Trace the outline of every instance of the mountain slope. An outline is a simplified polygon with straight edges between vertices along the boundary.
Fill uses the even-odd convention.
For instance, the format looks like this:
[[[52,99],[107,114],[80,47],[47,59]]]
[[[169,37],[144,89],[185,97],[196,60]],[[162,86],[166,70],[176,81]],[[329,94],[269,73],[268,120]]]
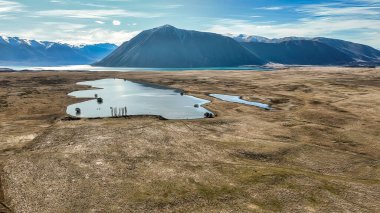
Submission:
[[[100,44],[76,46],[66,44],[51,42],[38,42],[40,41],[22,39],[15,37],[8,37],[0,36],[0,65],[15,66],[51,66],[66,65],[89,64],[99,60],[103,58],[117,48],[116,45],[110,44]]]
[[[380,51],[376,49],[366,45],[351,42],[337,39],[326,38],[322,37],[311,38],[299,37],[288,37],[276,39],[269,39],[264,37],[243,35],[236,35],[238,36],[228,35],[239,42],[248,43],[246,42],[264,43],[279,44],[283,42],[289,42],[293,43],[298,41],[299,42],[311,43],[312,41],[321,43],[330,46],[336,50],[341,52],[351,58],[351,62],[346,65],[365,64],[369,64],[367,65],[376,64],[380,64]],[[268,48],[273,48],[273,46],[283,46],[281,45],[260,45],[260,51],[264,51],[262,46],[268,46]],[[277,58],[278,52],[273,52],[271,57]],[[268,58],[269,50],[266,50],[267,56],[263,58]],[[253,46],[252,44],[247,46]],[[338,62],[334,64],[339,64]]]
[[[212,33],[208,33],[178,29],[169,25],[144,31],[128,42],[126,42],[117,49],[111,54],[101,61],[94,64],[98,66],[125,67],[144,67],[167,68],[181,68],[204,67],[224,67],[246,65],[260,65],[264,63],[261,59],[249,51],[234,40],[228,37]]]
[[[352,63],[353,59],[339,50],[317,41],[305,40],[292,40],[279,43],[264,43],[248,42],[241,44],[257,55],[266,60],[271,62],[284,64],[303,65],[343,65]]]
[[[313,39],[314,40],[326,44],[339,50],[348,55],[357,61],[372,62],[380,62],[380,51],[376,49],[369,46],[355,43],[336,39],[325,38],[321,37],[318,37]]]

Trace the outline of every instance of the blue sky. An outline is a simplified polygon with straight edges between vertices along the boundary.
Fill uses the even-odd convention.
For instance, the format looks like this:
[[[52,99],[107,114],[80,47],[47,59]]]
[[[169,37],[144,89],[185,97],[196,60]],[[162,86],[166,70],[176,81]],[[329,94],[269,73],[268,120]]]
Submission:
[[[181,28],[220,33],[257,35],[272,38],[291,36],[301,36],[310,37],[323,36],[343,39],[370,45],[380,49],[380,0],[339,0],[335,1],[275,0],[170,0],[162,1],[150,0],[0,0],[0,34],[8,36],[18,36],[23,38],[54,41],[60,41],[74,44],[87,43],[109,42],[119,44],[128,40],[143,30],[167,24]]]

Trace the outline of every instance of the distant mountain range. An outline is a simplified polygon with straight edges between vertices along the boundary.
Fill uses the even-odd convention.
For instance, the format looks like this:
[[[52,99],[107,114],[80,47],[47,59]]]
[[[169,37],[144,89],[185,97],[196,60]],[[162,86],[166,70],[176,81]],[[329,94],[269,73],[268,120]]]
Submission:
[[[99,62],[94,64],[98,66],[125,67],[177,68],[214,67],[229,67],[245,65],[261,65],[266,63],[256,55],[231,38],[217,34],[194,31],[182,30],[169,25],[168,25],[144,31],[139,34],[131,40],[123,44],[111,54]]]
[[[70,65],[77,65],[90,64],[100,60],[117,48],[117,46],[113,44],[103,43],[104,44],[82,45],[76,46],[62,43],[52,42],[43,42],[32,40],[23,39],[16,37],[10,37],[0,36],[0,66],[47,66]]]
[[[243,35],[235,36],[230,35],[224,36],[218,34],[185,30],[176,28],[169,25],[164,26],[144,31],[131,40],[125,43],[104,59],[94,65],[99,66],[124,67],[150,67],[167,68],[176,67],[181,68],[204,67],[221,67],[251,65],[261,65],[267,63],[276,63],[288,65],[320,65],[359,66],[371,66],[380,65],[380,51],[368,46],[336,39],[322,38],[312,38],[290,37],[278,39],[269,39],[264,37]]]
[[[241,35],[235,36],[179,29],[169,25],[143,31],[131,40],[124,43],[119,47],[109,43],[76,46],[60,43],[20,39],[16,37],[0,37],[0,65],[5,66],[17,65],[34,66],[47,66],[92,64],[96,66],[115,67],[175,68],[224,67],[231,67],[247,65],[263,65],[267,63],[276,63],[288,65],[325,65],[354,66],[373,66],[380,65],[380,51],[369,46],[341,40],[320,37],[314,38],[290,37],[273,39],[257,36]]]
[[[353,59],[349,56],[345,54],[337,49],[322,43],[314,41],[308,40],[295,40],[291,41],[286,41],[278,43],[264,43],[252,42],[242,43],[242,45],[251,51],[267,61],[274,63],[297,65],[347,65],[352,63]]]
[[[241,34],[237,36],[227,35],[227,36],[231,37],[254,53],[260,56],[264,60],[275,63],[302,65],[343,65],[362,66],[380,65],[380,51],[369,46],[341,40],[319,37],[314,38],[296,37],[288,37],[277,39],[270,39],[258,36],[250,36]]]
[[[300,37],[290,37],[278,38],[270,39],[265,37],[253,35],[239,34],[240,35],[227,34],[224,36],[230,37],[239,42],[246,42],[244,43],[251,42],[270,43],[280,43],[285,41],[298,40],[311,40],[314,38]]]

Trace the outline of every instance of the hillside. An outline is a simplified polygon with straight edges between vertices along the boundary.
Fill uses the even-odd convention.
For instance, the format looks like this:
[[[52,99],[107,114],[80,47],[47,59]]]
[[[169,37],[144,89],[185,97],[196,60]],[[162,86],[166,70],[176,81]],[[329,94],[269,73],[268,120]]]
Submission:
[[[144,67],[167,68],[182,68],[205,67],[228,67],[244,65],[262,65],[264,62],[257,56],[253,54],[233,39],[218,34],[201,32],[178,29],[169,25],[144,31],[128,42],[126,42],[107,57],[94,65],[99,66],[122,67]]]

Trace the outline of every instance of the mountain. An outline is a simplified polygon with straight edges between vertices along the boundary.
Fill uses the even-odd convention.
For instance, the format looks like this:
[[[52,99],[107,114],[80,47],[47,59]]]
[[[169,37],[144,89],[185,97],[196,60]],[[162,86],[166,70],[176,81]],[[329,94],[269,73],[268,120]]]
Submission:
[[[79,50],[83,56],[84,55],[91,58],[91,60],[88,64],[93,63],[102,59],[108,55],[115,50],[118,46],[114,44],[106,43],[101,43],[97,44],[85,45],[79,46]]]
[[[226,36],[230,37],[239,42],[258,42],[267,43],[271,43],[271,39],[265,38],[266,37],[257,36],[253,36],[242,34],[235,36],[232,34],[226,34]]]
[[[74,65],[89,64],[97,61],[103,58],[117,48],[117,45],[104,43],[105,44],[83,45],[77,46],[54,42],[48,42],[44,41],[42,42],[33,40],[21,39],[17,37],[8,37],[0,36],[0,61],[0,65],[12,66],[47,66],[70,65]]]
[[[355,61],[360,62],[375,62],[379,63],[380,61],[380,51],[376,49],[366,45],[360,44],[355,43],[342,40],[326,38],[321,37],[317,37],[312,40],[318,41],[325,44],[335,48],[346,54],[354,59]]]
[[[228,67],[244,65],[262,65],[264,61],[231,38],[217,34],[179,29],[169,25],[168,25],[144,31],[129,41],[123,44],[111,54],[99,62],[94,64],[97,66],[122,67],[143,67],[166,68],[184,68],[207,67]]]
[[[268,43],[250,42],[242,43],[246,48],[268,61],[276,63],[284,64],[303,65],[344,65],[352,63],[353,59],[339,50],[317,41],[305,40],[293,40],[291,41],[286,41],[278,43]]]
[[[380,65],[380,51],[367,45],[359,44],[347,41],[321,37],[312,38],[298,37],[288,37],[276,39],[269,39],[264,37],[243,35],[234,36],[232,35],[228,35],[235,40],[242,43],[242,45],[246,47],[259,56],[268,61],[276,63],[307,65]]]
[[[226,34],[226,36],[230,37],[239,42],[251,42],[270,43],[278,43],[286,41],[299,40],[312,40],[312,38],[302,37],[290,37],[278,38],[270,39],[265,37],[253,35],[240,34],[238,35],[230,34]]]
[[[230,34],[225,36],[213,33],[202,32],[179,29],[169,25],[144,31],[129,41],[124,43],[119,47],[113,44],[106,43],[89,45],[82,45],[76,46],[62,43],[22,39],[17,37],[8,37],[0,36],[0,66],[48,66],[71,65],[93,64],[97,66],[122,67],[180,68],[215,67],[230,67],[246,65],[262,65],[269,62],[275,63],[297,65],[332,65],[355,66],[373,66],[380,65],[380,51],[369,46],[342,40],[320,37],[313,38],[293,37],[288,37],[276,39],[241,34],[236,37]]]

